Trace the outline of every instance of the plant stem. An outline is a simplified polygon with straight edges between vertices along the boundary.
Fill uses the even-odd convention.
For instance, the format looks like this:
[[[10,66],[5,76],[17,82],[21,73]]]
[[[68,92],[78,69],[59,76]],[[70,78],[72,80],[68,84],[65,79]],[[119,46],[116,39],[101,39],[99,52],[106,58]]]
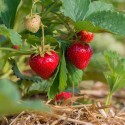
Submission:
[[[33,53],[31,51],[27,51],[17,50],[9,48],[4,47],[0,47],[0,50],[7,51],[9,51],[17,53],[21,53],[28,54]],[[32,51],[35,51],[35,49],[32,49]]]
[[[35,4],[34,0],[32,5],[30,14],[32,18],[33,12],[33,8]]]
[[[113,95],[110,91],[108,95],[107,94],[106,105],[110,105],[111,103],[112,95]],[[109,109],[104,110],[108,113]]]
[[[44,37],[44,27],[43,23],[41,23],[42,33],[42,40],[41,41],[42,51],[44,51],[45,38]]]

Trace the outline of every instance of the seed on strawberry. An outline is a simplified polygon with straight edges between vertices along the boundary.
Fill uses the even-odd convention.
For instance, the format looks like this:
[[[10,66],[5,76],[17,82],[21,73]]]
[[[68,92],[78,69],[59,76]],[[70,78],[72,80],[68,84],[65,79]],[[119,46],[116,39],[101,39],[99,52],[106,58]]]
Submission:
[[[76,36],[79,36],[80,40],[81,41],[90,43],[93,39],[94,38],[94,34],[93,33],[82,30],[76,34],[78,35]]]
[[[66,100],[72,97],[72,93],[70,92],[63,92],[61,93],[56,95],[55,100],[58,101]]]
[[[29,16],[31,15],[26,16],[25,20],[24,21],[25,28],[29,31],[33,33],[35,33],[39,30],[41,23],[41,19],[39,15],[33,14],[35,15]]]
[[[36,74],[38,74],[41,78],[46,79],[50,78],[53,74],[57,67],[59,62],[59,58],[58,54],[54,51],[51,51],[51,54],[49,54],[46,52],[43,57],[39,54],[39,55],[32,54],[30,57],[29,62],[30,68],[31,66],[32,70],[36,72]]]
[[[89,63],[90,60],[93,53],[92,49],[89,45],[85,43],[85,44],[78,42],[76,42],[72,44],[67,48],[67,57],[71,63],[79,69],[81,69],[81,70],[86,68]]]

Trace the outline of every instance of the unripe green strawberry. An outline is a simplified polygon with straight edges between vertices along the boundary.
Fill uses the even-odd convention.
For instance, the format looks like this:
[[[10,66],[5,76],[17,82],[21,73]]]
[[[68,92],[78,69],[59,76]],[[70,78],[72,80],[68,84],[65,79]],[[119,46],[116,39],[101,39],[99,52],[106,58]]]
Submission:
[[[67,57],[72,64],[77,67],[77,68],[82,70],[86,68],[89,63],[90,60],[93,53],[92,48],[87,44],[82,43],[78,42],[76,42],[72,44],[67,48]]]
[[[34,14],[31,16],[29,15],[25,17],[24,24],[26,29],[31,32],[34,33],[35,33],[39,30],[41,23],[41,19],[39,15]]]

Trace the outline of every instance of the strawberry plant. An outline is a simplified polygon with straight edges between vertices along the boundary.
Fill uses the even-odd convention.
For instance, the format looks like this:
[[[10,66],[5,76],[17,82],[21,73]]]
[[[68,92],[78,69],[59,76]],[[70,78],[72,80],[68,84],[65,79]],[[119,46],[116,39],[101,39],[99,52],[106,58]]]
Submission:
[[[1,76],[1,78],[5,78],[9,77],[12,81],[16,83],[21,92],[22,97],[26,97],[37,94],[42,93],[47,94],[48,98],[51,99],[58,98],[57,100],[63,97],[64,101],[72,95],[70,94],[65,96],[65,92],[68,88],[72,87],[73,97],[74,95],[74,88],[78,86],[80,81],[82,81],[84,77],[84,73],[89,65],[94,54],[94,50],[91,46],[91,41],[92,43],[94,37],[94,33],[101,33],[106,32],[115,34],[123,36],[125,35],[125,16],[123,12],[116,11],[114,7],[110,4],[99,1],[83,0],[16,0],[2,0],[0,4],[3,6],[0,10],[0,50],[1,54],[0,56],[1,60],[0,62],[1,66],[0,69],[3,73],[3,67],[8,63],[8,69],[10,73],[5,76]],[[105,76],[110,87],[110,90],[106,105],[109,105],[113,93],[117,90],[124,87],[124,59],[121,58],[116,54],[112,52],[105,52],[104,56],[106,61],[107,67],[109,67],[109,71],[105,72]],[[12,79],[15,74],[18,79]],[[12,69],[14,74],[12,76]],[[12,68],[11,71],[10,64]],[[61,95],[57,94],[61,93]]]
[[[105,52],[104,55],[108,68],[109,66],[109,71],[108,71],[104,73],[108,84],[109,84],[110,89],[109,92],[107,99],[106,105],[107,103],[107,105],[111,103],[111,101],[113,93],[117,91],[125,86],[124,79],[125,81],[124,77],[125,69],[124,70],[125,64],[124,65],[125,58],[121,57],[120,56],[120,55],[115,52],[113,52],[107,51],[109,52]]]

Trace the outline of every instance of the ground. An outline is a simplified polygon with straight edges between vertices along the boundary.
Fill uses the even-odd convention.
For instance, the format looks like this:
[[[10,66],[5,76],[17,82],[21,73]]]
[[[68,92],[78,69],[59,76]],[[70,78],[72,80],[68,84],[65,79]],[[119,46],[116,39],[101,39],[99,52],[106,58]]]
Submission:
[[[50,113],[32,112],[24,111],[19,114],[7,117],[3,116],[1,119],[1,125],[125,125],[125,107],[124,109],[125,102],[124,104],[125,96],[125,89],[123,89],[118,92],[114,94],[112,101],[112,105],[110,105],[106,106],[103,102],[105,102],[106,96],[108,93],[108,86],[99,82],[94,83],[93,81],[86,81],[88,82],[84,82],[84,84],[88,84],[88,88],[87,86],[85,90],[83,86],[82,88],[83,82],[80,86],[81,89],[79,93],[74,97],[70,99],[69,99],[62,103],[58,103],[58,105],[55,105],[53,100],[46,101],[46,105],[48,105],[52,108],[52,112]],[[106,111],[109,110],[109,112]]]

